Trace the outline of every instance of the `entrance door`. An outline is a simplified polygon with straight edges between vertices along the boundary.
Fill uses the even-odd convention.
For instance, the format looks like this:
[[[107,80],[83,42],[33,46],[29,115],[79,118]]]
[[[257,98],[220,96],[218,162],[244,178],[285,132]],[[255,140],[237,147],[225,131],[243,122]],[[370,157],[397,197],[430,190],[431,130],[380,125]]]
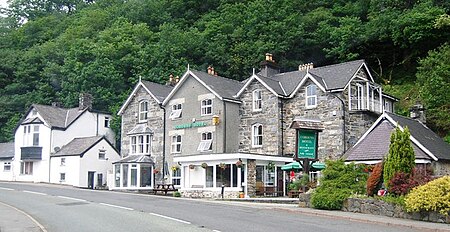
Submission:
[[[94,176],[95,172],[88,172],[88,188],[90,189],[94,189]]]

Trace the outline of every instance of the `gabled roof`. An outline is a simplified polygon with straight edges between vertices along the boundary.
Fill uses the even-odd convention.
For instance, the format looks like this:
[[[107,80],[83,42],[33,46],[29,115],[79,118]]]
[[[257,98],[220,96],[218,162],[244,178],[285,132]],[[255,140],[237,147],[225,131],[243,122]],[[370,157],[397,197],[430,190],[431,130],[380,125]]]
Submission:
[[[139,80],[139,81],[125,102],[122,106],[117,114],[117,115],[121,115],[125,109],[129,104],[133,98],[135,94],[141,87],[144,88],[153,99],[160,105],[169,94],[173,88],[172,86],[168,85],[164,85],[148,81],[143,80]]]
[[[132,130],[127,133],[127,135],[142,134],[153,134],[153,132],[149,126],[145,123],[140,123],[142,124],[136,124],[136,125]]]
[[[424,159],[437,161],[440,160],[450,160],[450,145],[444,141],[432,131],[420,122],[416,120],[397,115],[389,112],[383,113],[369,129],[358,141],[353,148],[346,152],[346,161],[360,161],[381,160],[388,151],[390,142],[390,135],[397,125],[397,123],[402,131],[406,125],[408,127],[411,134],[410,138],[416,155],[416,159]]]
[[[346,161],[371,161],[375,160],[380,161],[388,154],[390,142],[390,137],[395,128],[390,122],[386,120],[382,120],[377,126],[370,131],[364,139],[347,152],[347,156]],[[413,148],[417,159],[431,160],[431,158],[422,151],[418,146],[413,143]]]
[[[397,115],[392,113],[386,112],[387,115],[393,120],[397,122],[403,127],[407,126],[409,128],[411,135],[415,139],[428,150],[439,159],[450,160],[450,144],[447,143],[435,133],[430,129],[420,122],[420,121]]]
[[[199,71],[193,70],[188,70],[182,77],[179,82],[175,87],[169,94],[162,103],[163,105],[167,104],[172,97],[178,90],[178,89],[182,87],[184,82],[190,77],[194,78],[218,98],[221,100],[235,102],[239,102],[235,95],[241,88],[244,84],[238,81],[226,78],[219,76],[211,75],[207,73]]]
[[[94,136],[92,137],[88,137],[76,138],[71,141],[67,144],[62,147],[59,151],[54,154],[50,155],[53,157],[66,156],[79,156],[83,157],[84,154],[94,146],[101,141],[104,140],[114,149],[115,149],[113,145],[103,136]]]
[[[68,109],[59,107],[44,105],[37,104],[33,104],[29,109],[25,115],[25,117],[30,113],[33,108],[37,111],[42,118],[46,124],[53,128],[65,129],[71,125],[78,117],[89,109],[81,110],[81,111],[77,108],[70,108]],[[18,125],[33,123],[42,123],[42,121],[36,117],[34,118],[23,119]]]
[[[14,156],[14,142],[9,142],[11,143],[0,143],[0,159],[12,159]]]

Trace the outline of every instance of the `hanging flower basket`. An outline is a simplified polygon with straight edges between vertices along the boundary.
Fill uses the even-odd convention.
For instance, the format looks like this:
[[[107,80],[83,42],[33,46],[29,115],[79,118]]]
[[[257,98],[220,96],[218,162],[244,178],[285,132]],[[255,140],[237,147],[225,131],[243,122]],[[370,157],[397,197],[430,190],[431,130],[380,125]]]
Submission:
[[[202,163],[201,166],[202,168],[206,169],[208,166],[208,164],[206,163]]]
[[[268,165],[267,166],[268,170],[272,172],[273,170],[274,172],[275,166],[275,165],[273,161],[269,161]]]
[[[242,164],[243,165],[241,160],[239,160],[236,162],[236,166],[240,168],[241,166],[242,168]]]
[[[224,170],[225,168],[226,170],[226,164],[225,163],[221,163],[220,162],[219,167]]]
[[[194,169],[195,167],[195,165],[194,164],[190,164],[189,167],[190,169]]]
[[[173,165],[171,168],[172,171],[176,171],[179,170],[180,167],[177,165]]]
[[[155,174],[159,173],[159,170],[158,169],[154,169],[153,172]]]

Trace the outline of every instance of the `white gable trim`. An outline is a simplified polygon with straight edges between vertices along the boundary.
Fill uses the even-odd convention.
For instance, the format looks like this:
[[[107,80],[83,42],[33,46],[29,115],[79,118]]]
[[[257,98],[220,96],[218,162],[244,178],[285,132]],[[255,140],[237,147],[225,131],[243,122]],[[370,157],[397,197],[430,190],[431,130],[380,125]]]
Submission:
[[[303,85],[306,81],[308,79],[312,80],[323,92],[326,92],[325,87],[316,80],[311,74],[307,73],[303,78],[299,84],[297,86],[289,97],[290,98],[294,97],[294,96]]]
[[[410,140],[415,144],[423,151],[435,161],[438,161],[438,158],[431,152],[425,147],[416,139],[411,135],[410,136]],[[393,125],[398,126],[403,132],[404,128],[400,125],[388,115],[386,113],[385,115],[386,119],[388,119]]]
[[[140,80],[132,92],[129,96],[126,101],[122,106],[117,114],[118,115],[122,115],[125,109],[131,101],[134,96],[140,87],[144,88],[150,95],[154,100],[158,102],[158,104],[162,104],[161,103],[141,81]]]
[[[357,75],[361,69],[363,67],[364,67],[368,74],[370,78],[371,79],[367,81],[372,81],[370,82],[374,83],[374,80],[366,64],[365,63],[364,61],[353,75],[352,77],[347,83],[343,89],[343,90],[347,89],[350,84],[357,76]]]
[[[262,80],[255,74],[253,74],[249,80],[247,82],[235,96],[236,97],[240,97],[241,95],[244,91],[250,85],[252,81],[256,79],[258,81],[267,89],[276,96],[278,97],[282,97],[280,95],[275,92],[277,91],[275,91]],[[285,93],[284,89],[282,88],[283,92]],[[283,86],[281,86],[280,82],[278,82],[281,87]]]
[[[169,94],[166,98],[162,103],[162,105],[166,105],[168,101],[172,98],[175,93],[181,86],[185,81],[186,80],[188,75],[190,75],[193,77],[206,88],[213,94],[218,98],[223,101],[224,99],[216,92],[212,89],[192,72],[189,69],[182,77],[178,83],[175,87]]]

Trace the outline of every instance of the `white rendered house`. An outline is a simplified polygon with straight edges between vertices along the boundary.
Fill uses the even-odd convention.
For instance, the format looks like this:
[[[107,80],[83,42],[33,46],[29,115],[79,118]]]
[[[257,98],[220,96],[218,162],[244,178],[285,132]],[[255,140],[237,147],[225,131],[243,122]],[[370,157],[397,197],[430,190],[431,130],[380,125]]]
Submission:
[[[98,136],[103,136],[109,141],[115,141],[115,134],[109,126],[111,115],[107,113],[93,110],[91,104],[92,100],[90,95],[84,94],[80,98],[80,107],[67,109],[56,106],[50,106],[33,104],[22,119],[15,131],[14,159],[12,162],[12,170],[11,181],[18,181],[43,182],[51,182],[51,174],[53,173],[50,168],[50,157],[64,146],[76,138]]]

